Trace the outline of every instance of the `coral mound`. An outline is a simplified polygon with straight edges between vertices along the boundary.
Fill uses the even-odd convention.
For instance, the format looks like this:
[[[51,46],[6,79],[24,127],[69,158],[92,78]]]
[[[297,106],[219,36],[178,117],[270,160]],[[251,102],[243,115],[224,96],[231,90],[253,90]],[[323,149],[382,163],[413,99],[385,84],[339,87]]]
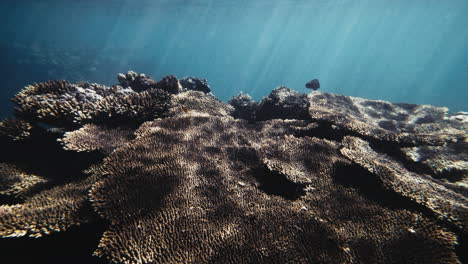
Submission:
[[[156,81],[143,74],[129,72],[118,76],[119,84],[109,87],[97,84],[51,81],[26,87],[14,99],[17,105],[16,118],[0,122],[0,141],[6,152],[0,156],[0,232],[2,248],[12,247],[12,237],[41,237],[37,242],[59,233],[64,244],[93,247],[95,263],[354,263],[463,263],[468,223],[467,174],[467,120],[449,114],[447,109],[425,105],[395,104],[314,91],[309,96],[281,86],[258,103],[242,93],[227,104],[215,99],[205,79],[190,77],[179,80],[172,75]],[[103,227],[99,242],[73,241],[74,235],[93,225]],[[61,261],[80,262],[79,258],[65,257]],[[33,158],[40,154],[40,162]],[[17,264],[23,260],[15,256]]]

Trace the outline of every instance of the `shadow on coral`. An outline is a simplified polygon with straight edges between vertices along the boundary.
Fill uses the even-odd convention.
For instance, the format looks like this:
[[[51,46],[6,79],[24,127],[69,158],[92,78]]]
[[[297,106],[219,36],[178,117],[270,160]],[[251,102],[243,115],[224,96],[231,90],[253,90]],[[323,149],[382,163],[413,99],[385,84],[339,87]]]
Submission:
[[[82,178],[82,171],[86,169],[91,165],[100,162],[104,157],[97,152],[89,153],[82,153],[67,151],[57,142],[57,137],[48,133],[43,133],[25,141],[2,144],[2,151],[0,154],[0,161],[14,164],[28,172],[48,178],[55,185],[66,182],[72,181],[78,178]]]
[[[60,263],[80,264],[84,263],[89,264],[104,264],[108,262],[92,255],[99,242],[101,236],[106,227],[103,223],[95,224],[87,224],[80,227],[70,229],[69,231],[56,233],[40,238],[6,238],[0,239],[0,247],[2,250],[2,263],[28,264],[33,263],[62,264]]]

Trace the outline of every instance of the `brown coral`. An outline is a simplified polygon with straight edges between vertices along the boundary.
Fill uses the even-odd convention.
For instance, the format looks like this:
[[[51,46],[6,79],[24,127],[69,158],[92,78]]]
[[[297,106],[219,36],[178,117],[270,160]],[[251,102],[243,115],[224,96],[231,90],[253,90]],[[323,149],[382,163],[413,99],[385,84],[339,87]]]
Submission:
[[[158,89],[152,89],[137,93],[131,93],[127,95],[115,97],[109,96],[98,102],[93,106],[93,111],[87,115],[76,118],[82,123],[88,122],[117,124],[139,124],[145,121],[152,120],[160,116],[165,113],[170,105],[171,96],[165,91]]]
[[[173,89],[167,85],[168,81],[171,85],[174,81],[173,78],[164,78],[161,83],[151,84],[148,89],[136,92],[129,87],[125,88],[118,86],[108,87],[96,84],[82,83],[74,84],[64,81],[50,81],[29,86],[15,96],[13,100],[17,105],[16,112],[17,116],[27,120],[44,122],[56,126],[75,127],[78,125],[92,122],[109,123],[118,123],[130,119],[134,122],[142,122],[147,120],[151,120],[166,111],[169,103],[170,97],[169,93],[162,89]]]
[[[402,148],[402,151],[407,155],[410,160],[423,164],[429,168],[433,174],[441,178],[447,178],[453,181],[459,181],[457,180],[468,178],[468,152],[466,151],[468,148],[468,138],[464,138],[461,142],[459,141],[453,143],[449,143],[442,146],[421,146]]]
[[[189,90],[189,91],[178,94],[172,97],[170,109],[168,111],[167,116],[178,116],[190,113],[194,114],[199,113],[197,114],[203,113],[205,114],[222,116],[231,115],[234,111],[233,107],[222,102],[217,99],[211,95],[206,94],[202,92]]]
[[[452,191],[446,188],[427,175],[419,175],[409,171],[400,163],[393,160],[385,154],[380,154],[376,152],[370,147],[368,142],[355,137],[345,137],[343,141],[344,148],[341,149],[341,153],[373,174],[379,179],[384,188],[389,189],[421,205],[425,206],[441,218],[455,225],[462,230],[468,228],[468,200],[462,195]]]
[[[120,85],[109,87],[87,83],[49,82],[30,86],[16,97],[18,119],[1,123],[0,132],[2,139],[8,138],[8,150],[15,155],[0,155],[0,195],[21,198],[18,202],[0,205],[0,237],[26,236],[37,237],[89,223],[97,225],[104,220],[109,225],[102,237],[95,254],[106,260],[117,263],[406,263],[461,263],[467,222],[466,175],[464,166],[467,128],[464,118],[449,116],[444,108],[390,103],[316,92],[307,96],[283,87],[276,89],[259,104],[240,96],[232,107],[203,92],[185,91],[175,77],[169,76],[157,83],[145,75],[130,72],[119,76]],[[36,121],[65,128],[41,128]],[[34,127],[41,133],[30,133]],[[436,179],[445,178],[451,182]]]
[[[365,99],[335,94],[314,92],[308,95],[310,105],[309,109],[309,113],[312,118],[320,122],[324,122],[345,130],[349,133],[382,141],[398,142],[402,144],[435,144],[439,145],[458,137],[462,137],[466,132],[466,126],[457,121],[451,122],[445,118],[448,110],[447,108],[436,107],[427,105],[402,104],[391,103],[383,101]]]
[[[16,95],[13,100],[17,104],[16,111],[16,115],[23,118],[48,122],[61,125],[68,122],[72,122],[74,113],[82,112],[82,106],[79,101],[72,96],[78,88],[66,81],[48,81],[48,82],[30,85]]]
[[[92,183],[96,182],[97,176],[91,176],[82,180],[57,186],[47,190],[45,190],[27,198],[24,203],[12,205],[0,205],[0,237],[19,237],[23,236],[38,237],[49,234],[52,232],[64,231],[73,226],[77,226],[88,222],[93,218],[93,214],[87,204],[87,193]]]
[[[405,209],[390,209],[360,194],[356,189],[339,184],[336,178],[344,177],[346,172],[365,174],[339,154],[337,143],[314,138],[281,137],[270,139],[257,127],[225,117],[188,116],[156,121],[146,124],[133,144],[117,149],[104,164],[109,174],[92,187],[91,198],[97,211],[112,223],[109,231],[105,232],[96,254],[118,263],[281,263],[389,262],[398,260],[402,250],[410,252],[416,261],[432,260],[458,262],[453,250],[456,242],[455,235],[420,213]],[[276,121],[275,127],[288,126],[288,122]],[[372,255],[364,249],[372,245]]]
[[[114,149],[123,145],[132,139],[134,130],[130,128],[122,127],[111,128],[109,127],[92,124],[87,124],[78,130],[65,133],[63,138],[59,140],[63,143],[65,149],[79,152],[84,151],[99,151],[106,155],[110,154]]]

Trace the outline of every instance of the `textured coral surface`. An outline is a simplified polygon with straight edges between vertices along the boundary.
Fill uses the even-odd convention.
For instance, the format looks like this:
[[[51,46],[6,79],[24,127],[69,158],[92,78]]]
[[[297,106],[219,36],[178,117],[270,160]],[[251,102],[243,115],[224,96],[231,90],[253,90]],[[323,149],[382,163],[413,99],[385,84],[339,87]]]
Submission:
[[[194,263],[464,263],[468,222],[467,173],[468,169],[467,118],[464,114],[452,115],[444,108],[425,105],[397,104],[319,92],[304,95],[285,87],[279,87],[257,104],[245,93],[235,97],[226,105],[211,94],[207,80],[190,77],[179,80],[172,75],[156,81],[143,74],[129,72],[118,76],[119,84],[109,87],[97,84],[53,81],[28,86],[13,99],[17,105],[15,119],[0,121],[0,230],[1,259],[21,263]]]

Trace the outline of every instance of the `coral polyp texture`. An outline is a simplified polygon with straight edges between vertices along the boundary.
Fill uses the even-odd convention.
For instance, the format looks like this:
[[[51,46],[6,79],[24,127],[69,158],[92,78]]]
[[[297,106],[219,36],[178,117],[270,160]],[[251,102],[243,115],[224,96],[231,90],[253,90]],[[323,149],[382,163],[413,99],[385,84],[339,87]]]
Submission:
[[[33,237],[40,241],[61,232],[60,241],[93,248],[95,263],[123,263],[127,264],[162,263],[461,263],[466,262],[463,249],[466,245],[468,221],[467,176],[467,119],[465,113],[451,114],[448,109],[426,105],[397,104],[314,91],[308,95],[280,86],[258,103],[242,93],[225,104],[214,97],[205,79],[190,77],[179,80],[172,75],[157,81],[143,74],[129,72],[118,76],[119,84],[109,87],[97,84],[53,81],[28,86],[13,99],[17,105],[15,118],[0,122],[0,139],[4,153],[0,157],[0,232],[2,247],[6,248],[20,237]],[[94,225],[101,227],[99,241],[74,241],[75,234]],[[61,261],[79,261],[65,257]],[[35,155],[41,155],[40,162],[34,159]]]

